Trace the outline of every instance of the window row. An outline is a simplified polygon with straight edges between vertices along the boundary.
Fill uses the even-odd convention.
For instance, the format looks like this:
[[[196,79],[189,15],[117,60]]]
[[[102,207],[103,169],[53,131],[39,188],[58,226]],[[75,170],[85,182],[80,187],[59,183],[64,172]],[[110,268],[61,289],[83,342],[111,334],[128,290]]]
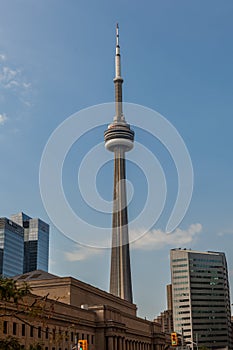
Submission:
[[[42,339],[42,334],[44,334],[44,339],[48,339],[51,338],[55,341],[58,336],[63,338],[66,342],[71,341],[69,342],[74,342],[80,339],[86,339],[89,344],[94,344],[94,335],[86,334],[82,333],[78,333],[71,331],[65,331],[60,329],[50,328],[49,327],[43,328],[40,326],[34,326],[32,325],[30,326],[24,323],[18,324],[20,323],[12,322],[14,323],[4,320],[3,323],[2,328],[3,334],[9,335],[11,332],[13,336],[26,337],[26,332],[29,337],[33,338],[37,337],[38,339]],[[10,324],[12,324],[12,328],[10,328]]]

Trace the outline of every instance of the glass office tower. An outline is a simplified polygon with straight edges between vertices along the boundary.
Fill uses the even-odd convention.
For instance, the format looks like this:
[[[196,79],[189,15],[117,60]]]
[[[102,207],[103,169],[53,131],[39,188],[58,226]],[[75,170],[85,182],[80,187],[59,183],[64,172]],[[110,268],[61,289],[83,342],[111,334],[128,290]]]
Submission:
[[[8,219],[3,217],[4,218],[0,218],[0,275],[6,277],[11,277],[15,275],[23,273],[24,251],[24,231],[23,227],[12,221]]]
[[[12,221],[16,222],[24,228],[24,262],[23,271],[24,273],[29,272],[35,270],[39,270],[48,271],[48,266],[49,244],[49,225],[41,220],[37,218],[32,218],[21,212],[17,214],[11,216]]]
[[[185,342],[189,344],[193,348],[197,348],[204,347],[210,349],[218,349],[223,348],[228,349],[232,349],[231,334],[231,316],[230,299],[227,264],[224,253],[216,252],[202,252],[183,249],[172,249],[170,253],[173,305],[173,317],[174,331],[180,334],[183,334]]]

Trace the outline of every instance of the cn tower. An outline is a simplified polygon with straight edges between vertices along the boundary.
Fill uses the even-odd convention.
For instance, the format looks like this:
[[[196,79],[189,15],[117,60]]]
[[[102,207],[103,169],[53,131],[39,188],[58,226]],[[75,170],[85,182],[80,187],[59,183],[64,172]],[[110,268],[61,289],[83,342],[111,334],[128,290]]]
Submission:
[[[117,24],[116,29],[116,44],[115,67],[115,76],[114,80],[115,92],[115,116],[112,123],[108,127],[104,134],[105,140],[105,145],[106,149],[114,153],[114,179],[113,202],[112,229],[111,267],[110,276],[110,293],[115,295],[132,303],[133,302],[131,276],[130,257],[129,246],[128,223],[127,206],[126,187],[125,178],[126,180],[125,157],[125,153],[133,148],[134,136],[134,131],[130,129],[130,125],[127,123],[123,114],[122,101],[122,88],[123,80],[121,76],[121,62],[119,40],[119,28]]]

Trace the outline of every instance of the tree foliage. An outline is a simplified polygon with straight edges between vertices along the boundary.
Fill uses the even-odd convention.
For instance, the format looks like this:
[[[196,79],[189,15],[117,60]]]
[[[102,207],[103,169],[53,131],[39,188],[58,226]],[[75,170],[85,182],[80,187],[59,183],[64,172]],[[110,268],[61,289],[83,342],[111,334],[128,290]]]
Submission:
[[[18,339],[13,337],[8,337],[5,339],[1,339],[0,342],[0,349],[3,350],[20,350],[21,348],[21,346]]]
[[[22,298],[30,293],[30,288],[29,286],[25,281],[22,286],[18,286],[16,281],[12,279],[8,278],[0,277],[0,300],[5,301],[12,301],[17,304],[19,300],[23,299]]]
[[[56,300],[53,301],[48,299],[48,294],[45,296],[39,296],[31,294],[29,285],[25,282],[20,284],[16,281],[12,279],[0,277],[0,318],[4,320],[9,317],[15,318],[27,325],[32,326],[36,329],[42,328],[41,331],[44,332],[43,327],[52,316],[54,312],[54,304]],[[8,337],[0,340],[0,350],[18,350],[22,348],[18,339],[13,337]],[[27,350],[43,350],[42,346],[39,342],[35,344],[31,344]],[[59,332],[53,342],[61,342],[66,336],[66,332],[61,333]]]
[[[29,346],[29,350],[42,350],[43,348],[41,344],[38,343],[33,345],[32,344]]]
[[[3,350],[21,350],[22,348],[18,339],[14,337],[9,336],[5,339],[0,339],[0,349]],[[42,350],[43,348],[43,346],[41,344],[37,343],[35,344],[30,344],[28,350]]]

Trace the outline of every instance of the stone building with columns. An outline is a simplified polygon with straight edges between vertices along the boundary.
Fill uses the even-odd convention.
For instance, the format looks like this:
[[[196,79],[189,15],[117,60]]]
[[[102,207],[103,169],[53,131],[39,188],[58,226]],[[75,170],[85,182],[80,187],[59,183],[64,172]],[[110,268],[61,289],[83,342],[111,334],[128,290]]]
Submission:
[[[40,343],[44,350],[69,350],[75,347],[76,339],[86,339],[88,343],[88,350],[162,350],[167,349],[170,345],[170,336],[164,334],[161,330],[161,325],[156,322],[150,321],[137,317],[137,309],[136,305],[118,297],[71,277],[60,277],[38,270],[16,277],[18,282],[27,282],[30,286],[33,294],[28,299],[36,298],[43,301],[46,300],[47,305],[44,313],[49,313],[49,317],[42,318],[37,316],[31,319],[26,316],[26,323],[22,313],[19,318],[14,312],[11,316],[0,317],[3,323],[0,329],[0,337],[5,337],[11,335],[19,338],[21,343],[27,348],[29,344]],[[30,306],[30,301],[26,303]]]

